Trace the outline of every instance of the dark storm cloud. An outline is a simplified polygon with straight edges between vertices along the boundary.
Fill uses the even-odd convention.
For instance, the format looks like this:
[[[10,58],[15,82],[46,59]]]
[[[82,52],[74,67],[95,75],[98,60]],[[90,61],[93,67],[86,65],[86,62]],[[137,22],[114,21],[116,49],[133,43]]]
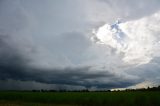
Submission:
[[[8,40],[10,37],[6,35],[0,35],[0,60],[1,60],[0,63],[0,69],[1,75],[0,73],[1,79],[11,78],[9,77],[15,77],[17,75],[19,76],[16,77],[20,77],[19,75],[24,73],[23,72],[26,66],[25,67],[25,62],[26,64],[28,60],[23,57],[21,53],[18,52],[18,49],[14,48],[14,46],[10,44],[9,40]],[[21,70],[22,71],[19,71],[17,70]],[[18,71],[18,73],[20,74],[17,74],[17,72]]]
[[[13,47],[8,43],[7,42],[7,37],[1,35],[0,38],[1,49],[0,50],[0,75],[0,80],[4,80],[5,81],[9,79],[21,81],[34,81],[46,84],[52,84],[69,85],[89,87],[105,88],[121,87],[125,87],[133,84],[136,83],[136,82],[116,76],[116,75],[107,71],[103,71],[97,70],[96,71],[91,69],[91,67],[74,67],[51,69],[39,69],[28,65],[28,64],[30,61],[30,60],[26,58]],[[101,82],[101,79],[105,79],[107,81],[108,79],[108,82]]]
[[[129,81],[119,78],[115,75],[108,72],[102,72],[90,73],[89,70],[90,70],[89,67],[78,68],[74,68],[56,69],[47,70],[37,69],[33,69],[35,68],[25,66],[24,60],[21,58],[17,56],[13,57],[7,59],[9,60],[5,60],[9,63],[5,64],[7,63],[3,64],[1,61],[0,68],[0,79],[3,80],[11,79],[15,80],[26,81],[34,81],[49,84],[59,84],[64,85],[62,84],[68,85],[72,85],[90,87],[95,86],[98,88],[106,88],[121,87],[125,87],[133,84],[134,82]],[[101,83],[101,78],[106,78],[104,79],[108,80],[112,79],[114,81],[108,81],[108,83],[102,82]]]

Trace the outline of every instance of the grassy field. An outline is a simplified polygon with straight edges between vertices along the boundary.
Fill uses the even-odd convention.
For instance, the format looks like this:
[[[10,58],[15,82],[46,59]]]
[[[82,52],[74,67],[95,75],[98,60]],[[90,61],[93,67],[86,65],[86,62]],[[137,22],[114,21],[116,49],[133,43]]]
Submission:
[[[0,106],[160,106],[160,92],[158,91],[152,92],[154,91],[148,91],[122,92],[21,92],[1,91],[0,94]]]

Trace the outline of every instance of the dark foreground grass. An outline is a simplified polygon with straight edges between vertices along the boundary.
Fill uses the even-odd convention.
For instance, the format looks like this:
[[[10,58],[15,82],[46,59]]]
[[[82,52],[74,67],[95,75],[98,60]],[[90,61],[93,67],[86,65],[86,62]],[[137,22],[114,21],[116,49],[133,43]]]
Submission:
[[[158,91],[152,92],[154,91],[142,91],[118,92],[16,92],[2,91],[4,92],[0,92],[0,106],[160,106],[160,92]]]

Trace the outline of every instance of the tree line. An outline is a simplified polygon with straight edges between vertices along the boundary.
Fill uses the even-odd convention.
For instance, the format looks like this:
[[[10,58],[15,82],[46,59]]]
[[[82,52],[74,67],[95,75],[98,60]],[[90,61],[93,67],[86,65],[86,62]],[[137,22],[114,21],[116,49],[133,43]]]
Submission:
[[[58,90],[47,90],[43,89],[39,90],[30,90],[33,92],[122,92],[135,91],[160,91],[160,86],[156,87],[154,87],[142,88],[132,89],[118,90],[112,90],[114,91],[108,90],[96,90],[92,91],[88,89],[76,90],[68,90],[64,89]]]

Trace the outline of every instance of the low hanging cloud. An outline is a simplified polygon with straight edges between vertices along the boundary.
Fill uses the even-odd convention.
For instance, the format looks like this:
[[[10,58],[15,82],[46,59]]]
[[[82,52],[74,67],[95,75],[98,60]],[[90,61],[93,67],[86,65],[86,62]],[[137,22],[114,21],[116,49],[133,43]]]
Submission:
[[[57,68],[48,69],[32,67],[29,65],[27,65],[31,62],[26,60],[28,59],[22,58],[20,54],[16,53],[9,56],[9,51],[6,51],[2,58],[1,56],[0,59],[4,61],[1,61],[0,64],[0,75],[1,85],[4,82],[8,83],[7,86],[6,84],[7,89],[12,89],[11,84],[9,84],[14,82],[14,86],[20,86],[19,90],[20,89],[28,89],[28,87],[26,88],[20,88],[23,87],[19,85],[20,81],[24,81],[24,82],[28,81],[30,82],[22,84],[24,87],[31,83],[30,87],[31,86],[32,86],[32,80],[33,81],[41,83],[50,86],[50,84],[57,84],[57,87],[60,86],[66,85],[71,86],[81,86],[83,88],[87,87],[88,88],[92,87],[103,88],[107,88],[120,87],[124,87],[137,83],[138,80],[137,79],[123,78],[123,79],[115,74],[107,71],[95,70],[96,71],[93,70],[89,67],[77,67],[73,68],[73,67],[60,68],[56,69]],[[54,89],[51,87],[53,86],[46,88],[48,89]],[[18,89],[18,87],[14,87],[13,89]],[[34,89],[35,88],[37,89],[37,87],[31,87],[32,88]],[[4,85],[3,87],[0,89],[4,89]],[[5,58],[3,58],[7,56],[9,57]],[[71,89],[69,88],[71,87],[67,88],[65,89]],[[7,48],[8,49],[6,46],[5,49]],[[118,82],[116,81],[119,80]],[[35,85],[37,84],[36,82]]]
[[[35,65],[31,64],[33,61],[33,59],[28,57],[28,58],[24,56],[23,52],[19,51],[19,48],[14,47],[14,43],[10,42],[10,36],[5,36],[1,35],[1,39],[0,60],[0,81],[1,79],[0,84],[6,83],[4,84],[6,85],[0,88],[1,89],[17,89],[21,90],[28,89],[39,89],[43,88],[46,89],[62,89],[63,87],[67,87],[64,89],[68,89],[75,90],[70,88],[81,89],[94,87],[98,89],[103,88],[110,89],[108,88],[119,87],[124,87],[129,86],[138,82],[138,78],[127,78],[127,76],[123,75],[120,76],[110,72],[111,71],[97,69],[93,69],[92,66],[73,66],[63,68],[63,67],[56,68],[42,67],[38,67]],[[27,86],[32,86],[30,87],[25,87]],[[24,82],[24,84],[21,83]]]

